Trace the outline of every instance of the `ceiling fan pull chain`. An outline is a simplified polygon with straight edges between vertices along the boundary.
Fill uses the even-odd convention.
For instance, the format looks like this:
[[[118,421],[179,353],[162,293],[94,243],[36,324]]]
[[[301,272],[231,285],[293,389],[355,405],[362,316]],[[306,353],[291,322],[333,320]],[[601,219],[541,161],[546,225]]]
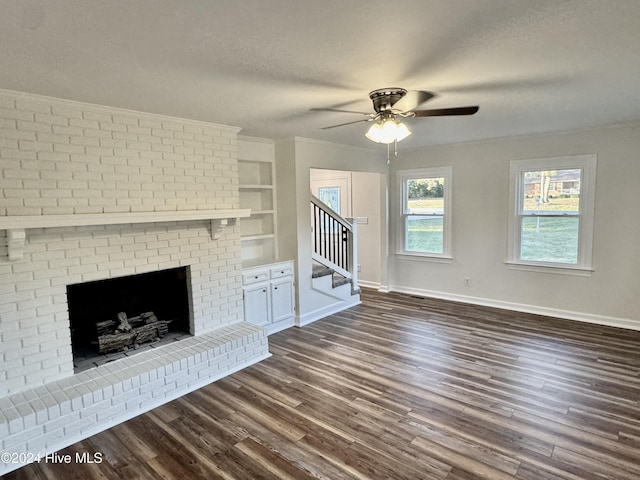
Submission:
[[[390,145],[391,144],[387,143],[387,165],[391,164],[390,163]]]

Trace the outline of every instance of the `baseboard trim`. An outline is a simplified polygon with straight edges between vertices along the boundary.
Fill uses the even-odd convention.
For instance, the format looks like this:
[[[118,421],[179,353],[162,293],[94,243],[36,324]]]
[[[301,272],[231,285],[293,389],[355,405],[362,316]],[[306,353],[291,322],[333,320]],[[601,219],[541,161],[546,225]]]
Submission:
[[[271,335],[279,332],[290,327],[294,326],[294,318],[292,315],[291,317],[266,326],[267,335]]]
[[[519,312],[535,314],[588,323],[640,331],[640,321],[631,319],[612,317],[538,306],[490,299],[430,290],[419,289],[397,285],[392,285],[389,291],[453,301],[470,304],[497,308]]]
[[[380,283],[376,282],[372,282],[358,279],[358,286],[380,290],[381,286]]]
[[[296,316],[295,323],[296,327],[302,327],[333,314],[335,314],[352,307],[361,304],[360,295],[354,295],[352,300],[342,302],[334,304],[306,313],[302,315]]]

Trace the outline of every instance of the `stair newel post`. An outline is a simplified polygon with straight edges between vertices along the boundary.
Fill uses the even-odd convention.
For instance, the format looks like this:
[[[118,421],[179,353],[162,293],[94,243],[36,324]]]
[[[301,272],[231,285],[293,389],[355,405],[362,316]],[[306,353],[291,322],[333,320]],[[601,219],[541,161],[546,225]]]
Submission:
[[[322,222],[321,223],[321,229],[322,237],[321,244],[322,246],[321,251],[321,255],[323,256],[327,256],[327,217],[325,212],[321,211]]]
[[[340,264],[344,269],[349,269],[349,257],[350,259],[349,250],[349,240],[350,242],[349,234],[349,230],[343,225],[341,225],[341,232],[342,246],[340,250],[341,252]]]
[[[357,247],[358,229],[357,230],[358,225],[357,218],[352,218],[352,228],[350,236],[351,236],[349,244],[349,257],[351,261],[350,265],[348,270],[352,273],[352,286],[353,290],[357,291],[359,287],[358,286],[358,249]]]
[[[313,221],[312,225],[313,239],[314,252],[317,253],[318,251],[318,210],[317,206],[312,203],[311,206],[313,214]]]

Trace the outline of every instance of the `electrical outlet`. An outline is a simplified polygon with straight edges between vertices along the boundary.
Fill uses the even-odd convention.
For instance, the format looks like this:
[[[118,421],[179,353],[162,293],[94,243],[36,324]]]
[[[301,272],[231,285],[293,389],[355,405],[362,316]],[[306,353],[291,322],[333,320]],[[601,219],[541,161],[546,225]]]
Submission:
[[[466,286],[468,287],[472,285],[471,278],[469,277],[464,277],[464,286]]]
[[[360,272],[361,272],[362,268],[360,264],[358,264],[357,267],[357,271]]]

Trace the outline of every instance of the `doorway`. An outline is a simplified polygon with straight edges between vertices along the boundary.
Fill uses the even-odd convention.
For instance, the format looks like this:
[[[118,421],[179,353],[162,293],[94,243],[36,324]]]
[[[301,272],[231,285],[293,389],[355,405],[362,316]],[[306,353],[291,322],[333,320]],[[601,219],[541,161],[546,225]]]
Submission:
[[[343,218],[357,218],[358,224],[358,271],[359,283],[363,286],[375,288],[380,288],[381,282],[382,260],[382,241],[386,234],[382,229],[384,224],[381,220],[385,213],[386,189],[386,181],[380,173],[315,169],[311,168],[310,173],[310,186],[312,194],[317,197],[330,207]]]

